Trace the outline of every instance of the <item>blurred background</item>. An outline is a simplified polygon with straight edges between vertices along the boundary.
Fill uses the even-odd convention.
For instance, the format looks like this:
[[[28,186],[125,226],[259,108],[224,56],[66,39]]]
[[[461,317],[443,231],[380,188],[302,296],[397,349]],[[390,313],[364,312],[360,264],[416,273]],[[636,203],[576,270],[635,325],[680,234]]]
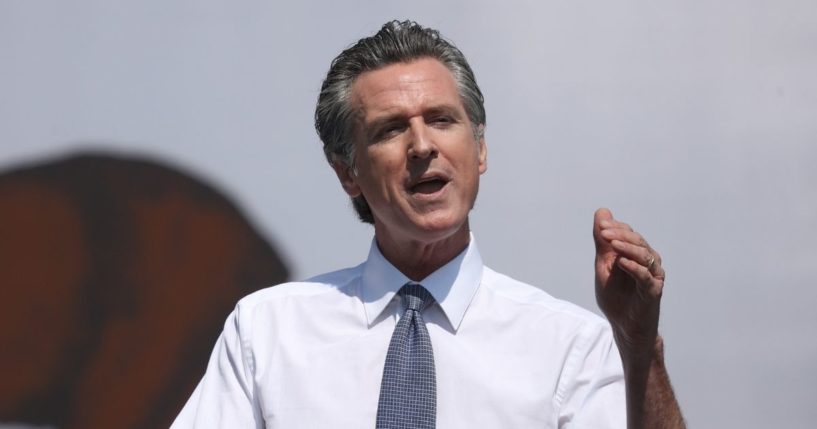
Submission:
[[[196,382],[226,315],[240,296],[263,286],[357,264],[365,258],[373,230],[359,223],[323,155],[312,121],[318,89],[331,61],[343,48],[376,31],[385,20],[409,18],[438,29],[464,51],[487,98],[489,165],[472,218],[472,228],[487,265],[594,311],[591,223],[594,209],[603,205],[640,230],[663,256],[668,274],[661,324],[670,375],[690,428],[811,428],[817,419],[817,287],[817,3],[809,0],[637,1],[425,1],[167,1],[114,2],[99,0],[49,1],[0,0],[0,280],[4,317],[0,343],[0,389],[0,427],[164,427]]]

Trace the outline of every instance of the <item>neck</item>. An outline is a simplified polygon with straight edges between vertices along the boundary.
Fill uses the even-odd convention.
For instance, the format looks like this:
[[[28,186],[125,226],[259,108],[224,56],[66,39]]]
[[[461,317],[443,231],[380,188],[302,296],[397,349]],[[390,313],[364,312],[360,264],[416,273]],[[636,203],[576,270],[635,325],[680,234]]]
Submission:
[[[411,280],[420,281],[459,255],[468,245],[470,241],[470,230],[467,220],[457,231],[449,236],[433,241],[424,241],[413,239],[400,240],[388,234],[378,232],[376,227],[376,239],[379,250],[388,261]]]

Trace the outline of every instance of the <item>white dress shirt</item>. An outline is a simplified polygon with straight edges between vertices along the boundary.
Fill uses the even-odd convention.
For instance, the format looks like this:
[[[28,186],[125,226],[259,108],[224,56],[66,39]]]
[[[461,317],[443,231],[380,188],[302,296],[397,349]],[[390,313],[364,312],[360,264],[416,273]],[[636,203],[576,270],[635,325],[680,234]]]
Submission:
[[[367,261],[359,266],[322,275],[303,282],[293,282],[258,291],[240,300],[217,342],[205,375],[171,428],[374,428],[381,380],[390,338],[403,308],[396,291],[410,280],[387,261],[373,241]],[[437,389],[437,428],[571,428],[575,429],[624,428],[626,424],[625,397],[621,361],[608,323],[594,314],[485,267],[473,238],[467,250],[422,281],[437,302],[423,311],[435,358]]]

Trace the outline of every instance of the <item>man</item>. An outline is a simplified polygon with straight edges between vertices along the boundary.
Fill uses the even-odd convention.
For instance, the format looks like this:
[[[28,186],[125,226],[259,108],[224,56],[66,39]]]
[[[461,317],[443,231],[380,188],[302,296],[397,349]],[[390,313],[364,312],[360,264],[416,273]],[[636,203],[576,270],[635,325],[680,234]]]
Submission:
[[[593,232],[596,243],[596,288],[598,303],[611,322],[484,267],[468,223],[482,173],[488,168],[483,98],[463,54],[433,31],[411,22],[389,22],[377,33],[341,53],[333,62],[319,96],[315,122],[328,159],[362,220],[373,224],[375,235],[367,261],[359,266],[254,293],[239,302],[215,348],[207,372],[173,427],[377,428],[603,428],[684,427],[663,366],[661,340],[657,333],[658,311],[664,276],[660,258],[641,236],[602,208],[595,215]]]

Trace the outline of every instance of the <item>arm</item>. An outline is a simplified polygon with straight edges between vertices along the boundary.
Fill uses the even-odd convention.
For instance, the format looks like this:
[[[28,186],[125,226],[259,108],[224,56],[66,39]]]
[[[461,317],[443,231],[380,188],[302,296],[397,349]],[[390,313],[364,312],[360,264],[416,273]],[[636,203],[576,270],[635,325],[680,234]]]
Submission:
[[[595,214],[593,233],[596,246],[596,295],[599,306],[610,322],[621,357],[624,369],[629,429],[655,428],[668,429],[684,429],[685,425],[664,366],[663,351],[663,340],[657,333],[660,304],[665,276],[660,257],[639,234],[627,225],[614,220],[609,210],[600,208]]]
[[[223,331],[216,343],[203,378],[172,425],[170,429],[184,429],[188,428],[205,429],[214,429],[239,427],[260,429],[264,427],[264,421],[256,402],[249,357],[247,348],[239,321],[241,319],[238,308],[228,317]]]
[[[627,358],[623,359],[628,413],[628,428],[664,428],[681,429],[686,427],[678,404],[669,381],[669,377],[664,366],[663,353],[663,339],[657,335],[652,357],[648,359]]]

